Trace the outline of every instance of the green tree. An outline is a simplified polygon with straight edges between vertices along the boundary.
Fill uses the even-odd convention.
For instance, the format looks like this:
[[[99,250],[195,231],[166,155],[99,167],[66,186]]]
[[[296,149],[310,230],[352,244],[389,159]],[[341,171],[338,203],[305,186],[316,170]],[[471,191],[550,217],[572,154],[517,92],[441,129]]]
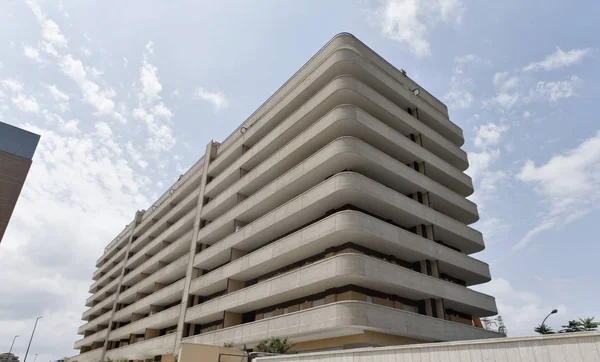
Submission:
[[[556,333],[552,330],[553,329],[545,324],[542,324],[534,328],[534,331],[538,333],[543,335],[546,334],[551,334]]]
[[[596,331],[599,326],[600,326],[600,322],[594,322],[595,317],[591,317],[586,318],[580,318],[579,321],[584,331]]]
[[[572,320],[568,322],[568,325],[562,325],[563,329],[559,332],[561,333],[565,333],[580,332],[584,330],[584,328],[581,322],[576,320]]]
[[[294,343],[290,343],[287,338],[282,338],[272,337],[261,341],[254,347],[254,351],[272,353],[284,354],[291,349],[294,345]]]

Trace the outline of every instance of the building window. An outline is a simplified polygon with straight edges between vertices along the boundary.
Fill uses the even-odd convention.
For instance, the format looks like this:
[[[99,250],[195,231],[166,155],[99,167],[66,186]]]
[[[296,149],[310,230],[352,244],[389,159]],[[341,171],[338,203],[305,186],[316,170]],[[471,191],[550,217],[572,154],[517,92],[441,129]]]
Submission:
[[[322,299],[318,299],[313,301],[312,304],[313,308],[314,307],[320,306],[325,304],[325,300],[323,297]]]
[[[367,296],[366,298],[366,302],[369,303],[373,303],[373,299],[372,296]]]
[[[284,315],[285,314],[289,313],[289,311],[287,307],[286,306],[283,310]]]
[[[263,314],[263,318],[268,318],[273,317],[273,311],[269,311],[271,312],[266,312]]]

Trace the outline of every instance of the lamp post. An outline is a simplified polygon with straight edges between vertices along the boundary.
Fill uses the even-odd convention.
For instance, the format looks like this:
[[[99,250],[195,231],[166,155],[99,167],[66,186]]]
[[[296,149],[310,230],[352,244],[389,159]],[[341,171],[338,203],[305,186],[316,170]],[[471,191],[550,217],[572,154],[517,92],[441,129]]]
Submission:
[[[38,354],[36,353],[34,357],[34,362],[36,361]]]
[[[555,314],[559,311],[557,309],[553,309],[544,319],[541,325],[539,326],[544,326],[545,322],[548,318],[550,315]]]
[[[10,354],[12,350],[14,343],[17,337],[19,337],[19,335],[15,335],[11,344],[11,346],[8,353]]]
[[[26,353],[24,357],[24,361],[22,362],[26,362],[28,352],[33,338],[38,321],[38,320],[42,318],[42,316],[41,316],[36,319],[34,326],[29,343],[27,348]]]

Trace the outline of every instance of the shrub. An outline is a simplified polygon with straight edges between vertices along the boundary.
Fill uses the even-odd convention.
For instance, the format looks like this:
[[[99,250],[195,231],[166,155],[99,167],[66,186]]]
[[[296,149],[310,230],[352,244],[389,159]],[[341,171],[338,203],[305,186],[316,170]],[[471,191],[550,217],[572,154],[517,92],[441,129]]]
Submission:
[[[284,354],[290,350],[295,344],[288,342],[287,338],[272,337],[261,341],[254,347],[254,351],[272,353]]]

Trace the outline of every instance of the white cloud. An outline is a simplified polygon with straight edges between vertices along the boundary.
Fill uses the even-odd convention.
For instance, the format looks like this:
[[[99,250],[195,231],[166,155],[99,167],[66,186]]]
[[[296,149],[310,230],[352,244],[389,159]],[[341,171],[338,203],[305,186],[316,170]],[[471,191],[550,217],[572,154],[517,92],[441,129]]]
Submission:
[[[44,315],[36,329],[35,353],[39,353],[38,359],[49,360],[58,358],[58,353],[72,353],[73,341],[82,337],[76,335],[77,328],[82,325],[81,314],[86,308],[82,303],[89,295],[87,291],[96,260],[106,244],[133,218],[135,210],[150,205],[148,191],[149,178],[142,174],[136,174],[125,159],[121,158],[92,134],[64,135],[53,129],[24,124],[19,126],[42,135],[27,180],[19,198],[18,211],[11,217],[11,226],[3,237],[0,259],[3,271],[0,275],[0,317],[0,337],[7,340],[16,334],[29,336],[33,323],[32,316]],[[14,352],[23,355],[26,344],[16,342]]]
[[[573,75],[569,79],[561,81],[549,81],[551,82],[539,81],[530,91],[529,96],[531,100],[535,100],[539,99],[554,102],[564,98],[569,98],[576,95],[576,90],[581,86],[581,81],[577,76]]]
[[[133,117],[144,121],[147,127],[148,135],[146,143],[146,149],[156,154],[162,152],[170,150],[174,145],[176,140],[168,121],[173,117],[172,113],[163,102],[158,102],[161,98],[160,94],[162,87],[157,75],[157,68],[145,60],[140,70],[140,78],[141,88],[138,96],[139,102],[138,107],[133,110]],[[145,48],[150,52],[152,48],[152,41]]]
[[[52,44],[61,47],[67,47],[67,40],[61,32],[59,26],[53,20],[47,19],[42,22],[42,34],[43,38]]]
[[[76,134],[80,132],[78,128],[79,124],[79,120],[75,119],[70,120],[66,121],[60,115],[53,113],[46,109],[42,109],[42,113],[45,119],[52,124],[55,124],[60,131],[71,134]]]
[[[23,94],[19,93],[11,99],[17,108],[24,112],[33,113],[38,113],[40,109],[36,99],[31,96],[27,96]]]
[[[92,53],[90,49],[86,47],[81,47],[81,50],[83,54],[87,57],[91,56]]]
[[[128,65],[128,59],[125,57],[123,57],[123,61],[124,67],[127,67]]]
[[[387,0],[375,11],[384,36],[396,41],[407,44],[411,52],[419,57],[431,55],[430,45],[427,35],[431,30],[431,26],[438,22],[459,24],[461,22],[465,9],[461,0],[426,0],[422,1],[414,0]]]
[[[143,101],[147,103],[151,103],[162,98],[159,95],[162,89],[162,86],[158,78],[157,73],[157,69],[155,66],[144,61],[140,71],[140,81],[142,85],[142,91],[141,96]]]
[[[456,74],[464,74],[464,67],[467,65],[490,64],[492,63],[488,60],[482,58],[475,54],[467,54],[462,56],[458,56],[454,58],[455,67],[453,71]]]
[[[510,94],[508,93],[499,93],[490,100],[484,102],[484,106],[488,107],[496,105],[500,106],[503,110],[508,110],[514,107],[518,103],[520,99],[520,95],[517,93]]]
[[[482,173],[489,169],[492,163],[499,159],[500,155],[500,149],[493,149],[491,150],[486,150],[479,152],[468,152],[469,168],[465,172],[472,178],[473,182],[479,179]]]
[[[557,50],[553,53],[549,55],[543,60],[539,62],[533,62],[522,69],[525,71],[530,71],[545,70],[547,71],[560,68],[564,68],[574,64],[580,63],[583,58],[591,52],[591,48],[579,49],[574,49],[566,52],[557,47]]]
[[[57,88],[56,85],[51,85],[45,84],[46,89],[47,89],[56,103],[57,107],[63,112],[67,111],[69,108],[69,102],[70,98],[68,95]]]
[[[136,150],[131,141],[128,141],[127,146],[126,144],[126,149],[133,161],[137,163],[142,169],[145,169],[148,165],[148,164],[143,158],[141,153]]]
[[[38,63],[42,61],[39,54],[38,50],[30,46],[24,46],[23,52],[24,56],[34,61],[38,62]]]
[[[78,128],[79,122],[79,120],[75,119],[71,120],[70,120],[64,123],[61,127],[62,130],[68,133],[77,133],[79,132]]]
[[[228,100],[223,92],[211,92],[206,90],[201,87],[198,87],[193,95],[197,98],[212,103],[216,110],[228,107]]]
[[[467,109],[472,105],[473,101],[473,95],[469,91],[456,89],[452,89],[445,95],[444,99],[450,103],[449,106],[460,109]]]
[[[488,247],[493,243],[506,234],[506,232],[510,230],[510,226],[506,224],[500,219],[496,217],[482,217],[482,219],[473,226],[482,233],[485,239],[485,241]]]
[[[528,111],[524,111],[522,117],[525,119],[527,119],[531,117],[531,113]]]
[[[495,200],[499,195],[498,184],[501,182],[505,182],[508,178],[507,172],[501,171],[490,171],[485,169],[481,169],[477,176],[478,183],[475,188],[475,192],[468,198],[473,202],[477,204],[480,212],[487,209],[486,203],[491,200]]]
[[[23,84],[18,81],[14,79],[6,79],[1,81],[0,82],[0,86],[5,89],[10,90],[13,92],[19,92],[23,90]]]
[[[517,176],[518,179],[533,186],[537,194],[541,196],[546,210],[540,217],[536,224],[512,249],[517,250],[522,248],[531,242],[541,232],[562,227],[598,209],[600,198],[600,130],[594,136],[586,140],[575,148],[553,157],[545,164],[538,166],[531,160],[527,160]]]
[[[147,52],[151,55],[155,54],[154,53],[153,43],[152,41],[148,41],[148,42],[145,47]]]
[[[475,63],[488,63],[489,61],[482,58],[475,54],[468,54],[461,56],[457,56],[454,58],[454,62],[458,64]]]
[[[96,134],[102,138],[109,138],[113,136],[113,134],[112,130],[109,125],[105,122],[99,122],[95,124]]]
[[[489,124],[482,125],[475,128],[476,136],[475,134],[474,145],[477,147],[483,148],[484,147],[493,146],[498,144],[503,133],[508,132],[509,126],[505,124],[501,124],[487,123]]]
[[[56,85],[48,85],[46,84],[45,86],[52,96],[54,100],[59,102],[64,101],[69,101],[70,97],[68,95],[57,88]]]
[[[158,119],[154,114],[148,112],[143,108],[139,107],[133,110],[133,114],[134,118],[140,119],[146,122],[149,135],[145,145],[147,149],[156,153],[167,151],[171,149],[174,145],[176,140],[170,127],[166,124]]]
[[[173,116],[172,112],[163,104],[165,103],[160,102],[160,103],[153,107],[152,112],[155,116],[160,117],[162,117],[166,119],[171,119]]]
[[[514,88],[520,83],[520,79],[516,76],[512,76],[507,72],[496,72],[493,77],[493,82],[494,86],[502,92],[507,92]]]
[[[105,114],[113,114],[114,112],[115,103],[112,99],[116,95],[113,89],[101,89],[99,85],[88,78],[87,73],[81,61],[76,59],[70,54],[68,54],[62,58],[60,65],[62,71],[78,85],[82,93],[84,102],[85,102],[91,105],[99,112]]]
[[[472,287],[476,290],[495,297],[499,313],[503,318],[504,323],[507,328],[509,336],[533,335],[533,328],[540,324],[546,315],[554,308],[558,308],[562,314],[567,313],[567,308],[564,304],[554,305],[547,304],[542,297],[528,290],[518,290],[507,280],[503,278],[495,278],[488,283]]]

